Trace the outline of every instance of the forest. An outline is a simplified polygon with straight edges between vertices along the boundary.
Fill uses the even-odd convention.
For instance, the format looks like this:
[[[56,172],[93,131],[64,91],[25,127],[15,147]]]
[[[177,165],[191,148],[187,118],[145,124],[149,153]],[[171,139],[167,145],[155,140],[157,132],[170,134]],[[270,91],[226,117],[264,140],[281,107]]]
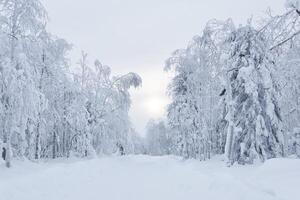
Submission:
[[[166,62],[165,71],[173,71],[175,75],[170,83],[167,91],[173,100],[167,109],[167,121],[150,121],[148,125],[148,133],[146,141],[150,155],[174,154],[188,159],[192,158],[202,161],[207,160],[216,155],[224,155],[226,164],[230,166],[236,163],[243,165],[252,164],[256,159],[263,162],[269,159],[294,155],[299,157],[300,131],[299,88],[300,90],[299,35],[300,31],[299,27],[300,7],[300,1],[286,1],[287,12],[280,15],[273,16],[271,12],[254,26],[251,17],[246,25],[241,25],[237,27],[231,19],[224,21],[214,19],[208,22],[202,33],[192,39],[186,48],[176,50]]]
[[[135,200],[183,200],[197,200],[201,197],[210,200],[293,200],[299,198],[300,171],[300,0],[285,0],[284,12],[275,15],[269,8],[263,16],[250,16],[244,24],[237,25],[233,19],[210,19],[199,34],[193,37],[187,45],[170,53],[161,67],[161,73],[172,75],[165,91],[170,100],[164,112],[166,117],[150,119],[145,128],[145,134],[138,132],[130,116],[133,101],[132,92],[143,87],[143,77],[136,72],[118,73],[111,67],[92,57],[83,49],[77,59],[71,56],[73,44],[48,30],[49,16],[42,0],[0,0],[0,200],[75,200],[80,199]],[[165,41],[159,41],[163,47]]]
[[[175,73],[166,91],[172,100],[167,109],[167,120],[152,120],[148,123],[146,138],[141,137],[131,124],[128,114],[131,103],[129,88],[142,86],[142,78],[137,74],[132,72],[122,75],[113,76],[110,67],[96,60],[93,65],[88,64],[88,54],[83,51],[76,66],[71,66],[67,55],[72,47],[67,41],[56,36],[47,31],[47,12],[39,0],[0,0],[0,70],[1,76],[0,89],[0,117],[1,121],[0,144],[3,159],[9,168],[13,159],[24,159],[33,160],[78,157],[92,157],[98,155],[126,154],[177,155],[187,159],[192,158],[202,161],[207,160],[216,155],[224,155],[227,164],[251,164],[256,160],[265,161],[272,158],[294,155],[300,157],[300,59],[300,1],[286,1],[287,12],[275,16],[270,12],[258,23],[254,23],[251,18],[243,25],[236,26],[231,19],[223,21],[214,19],[209,21],[200,35],[194,37],[185,48],[176,50],[166,61],[165,70]]]

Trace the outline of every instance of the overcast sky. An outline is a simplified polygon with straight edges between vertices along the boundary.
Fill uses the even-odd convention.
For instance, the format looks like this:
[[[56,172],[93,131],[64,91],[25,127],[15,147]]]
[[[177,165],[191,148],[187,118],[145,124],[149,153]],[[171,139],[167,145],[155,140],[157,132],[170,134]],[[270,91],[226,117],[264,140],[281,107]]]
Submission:
[[[133,124],[137,131],[143,134],[145,125],[150,118],[160,118],[164,117],[164,110],[169,101],[166,95],[166,89],[170,76],[163,71],[164,62],[174,50],[185,47],[190,39],[195,35],[200,34],[205,24],[208,20],[213,18],[222,19],[232,18],[237,25],[246,22],[249,17],[254,16],[262,16],[269,6],[275,13],[282,12],[284,8],[284,0],[43,0],[45,6],[48,11],[50,19],[48,28],[52,33],[62,37],[74,45],[74,49],[70,56],[74,63],[79,57],[80,50],[84,50],[89,54],[92,64],[94,59],[97,58],[104,64],[111,66],[114,74],[120,74],[128,72],[136,72],[140,74],[143,79],[143,87],[132,92],[132,96],[133,102],[130,114]]]

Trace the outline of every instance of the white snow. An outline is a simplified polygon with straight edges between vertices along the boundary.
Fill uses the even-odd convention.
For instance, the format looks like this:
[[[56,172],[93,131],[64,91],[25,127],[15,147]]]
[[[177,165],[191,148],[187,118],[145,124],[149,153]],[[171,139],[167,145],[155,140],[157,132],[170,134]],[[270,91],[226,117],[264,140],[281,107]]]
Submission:
[[[229,169],[220,158],[215,158],[210,161],[202,162],[194,160],[189,160],[185,161],[177,157],[125,156],[127,157],[110,157],[80,161],[57,161],[49,163],[45,163],[35,164],[27,162],[15,162],[13,168],[7,170],[1,163],[0,170],[0,200],[92,200],[96,199],[103,200],[198,200],[280,200],[296,200],[300,195],[300,160],[294,159],[275,159],[267,161],[265,164],[258,164],[251,166],[241,166],[235,165]]]

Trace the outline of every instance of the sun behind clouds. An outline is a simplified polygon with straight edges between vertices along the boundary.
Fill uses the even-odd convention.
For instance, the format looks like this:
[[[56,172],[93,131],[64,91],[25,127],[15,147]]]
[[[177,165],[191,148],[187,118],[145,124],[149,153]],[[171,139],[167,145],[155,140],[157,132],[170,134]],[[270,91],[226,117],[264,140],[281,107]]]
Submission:
[[[159,117],[163,116],[167,104],[167,100],[164,97],[158,96],[154,97],[152,97],[146,100],[145,99],[144,107],[148,113],[155,117]]]

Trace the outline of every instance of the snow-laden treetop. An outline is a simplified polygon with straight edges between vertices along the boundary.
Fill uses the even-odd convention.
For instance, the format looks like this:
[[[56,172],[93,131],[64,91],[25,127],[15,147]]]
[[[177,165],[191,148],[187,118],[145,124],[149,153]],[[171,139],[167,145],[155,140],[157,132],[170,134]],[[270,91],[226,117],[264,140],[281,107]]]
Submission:
[[[300,0],[286,0],[286,7],[289,8],[293,8],[299,10],[300,10]]]

